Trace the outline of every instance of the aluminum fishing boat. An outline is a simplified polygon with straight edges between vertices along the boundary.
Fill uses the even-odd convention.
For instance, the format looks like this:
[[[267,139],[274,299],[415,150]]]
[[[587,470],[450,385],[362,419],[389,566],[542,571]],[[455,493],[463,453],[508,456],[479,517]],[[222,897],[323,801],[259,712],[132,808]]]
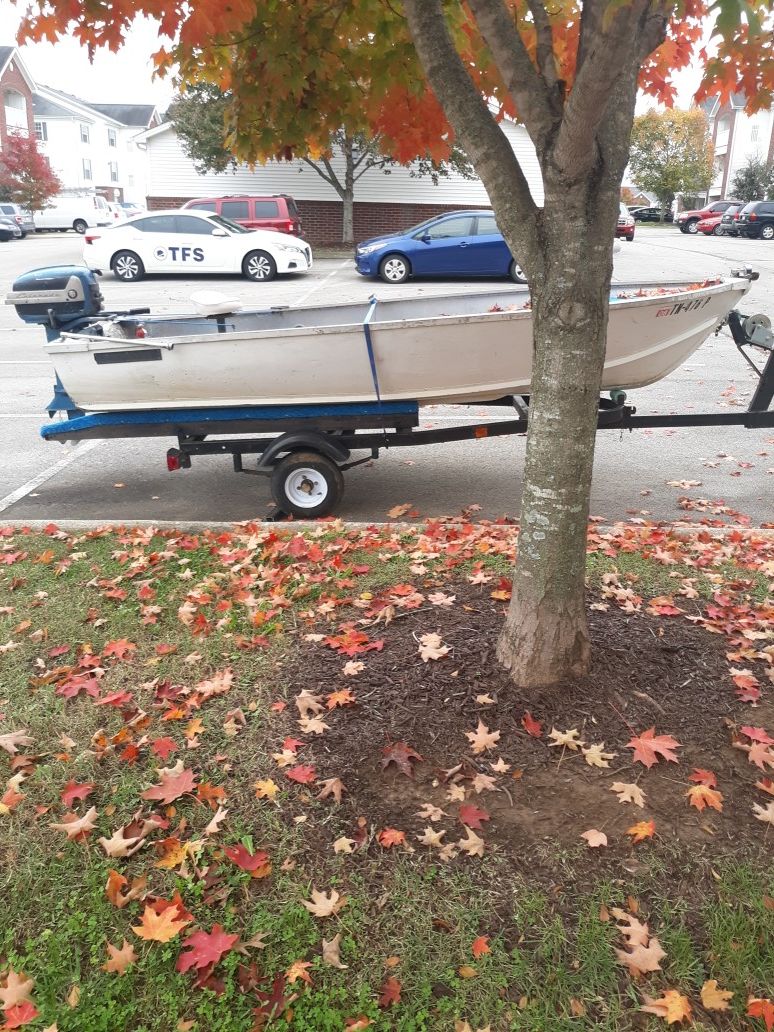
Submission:
[[[142,312],[104,313],[97,283],[87,269],[75,267],[32,272],[18,279],[8,300],[28,322],[52,308],[47,299],[58,292],[64,309],[71,297],[73,319],[62,313],[47,329],[45,348],[73,405],[85,413],[256,406],[342,405],[367,402],[472,403],[529,393],[532,364],[532,319],[527,288],[342,304],[241,311],[213,297],[199,298],[198,313],[184,316],[155,316]],[[749,278],[733,275],[700,283],[617,285],[611,292],[607,351],[602,386],[606,390],[639,388],[659,380],[683,363],[724,320],[751,287]]]

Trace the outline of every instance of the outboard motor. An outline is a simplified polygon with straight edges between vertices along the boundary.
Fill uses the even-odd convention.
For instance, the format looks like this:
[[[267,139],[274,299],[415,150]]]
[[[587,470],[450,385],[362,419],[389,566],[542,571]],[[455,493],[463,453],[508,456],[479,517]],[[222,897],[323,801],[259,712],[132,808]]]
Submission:
[[[6,297],[6,304],[14,305],[20,318],[26,323],[44,326],[49,340],[56,339],[60,330],[70,328],[74,323],[86,321],[103,311],[103,297],[95,274],[84,266],[66,265],[33,270],[18,277],[13,284],[11,293]]]

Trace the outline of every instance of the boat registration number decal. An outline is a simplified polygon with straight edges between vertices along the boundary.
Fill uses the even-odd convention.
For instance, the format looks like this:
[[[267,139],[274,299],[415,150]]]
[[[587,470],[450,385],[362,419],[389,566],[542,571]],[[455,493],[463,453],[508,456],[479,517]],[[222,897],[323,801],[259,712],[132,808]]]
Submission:
[[[709,296],[704,297],[689,301],[677,302],[671,306],[659,309],[656,313],[656,317],[670,316],[688,312],[696,311],[706,306],[710,300]]]
[[[195,262],[202,262],[204,259],[204,250],[200,247],[172,246],[166,248],[161,246],[154,249],[154,257],[159,261],[166,261],[168,257],[173,261],[180,261],[185,262],[191,260]]]

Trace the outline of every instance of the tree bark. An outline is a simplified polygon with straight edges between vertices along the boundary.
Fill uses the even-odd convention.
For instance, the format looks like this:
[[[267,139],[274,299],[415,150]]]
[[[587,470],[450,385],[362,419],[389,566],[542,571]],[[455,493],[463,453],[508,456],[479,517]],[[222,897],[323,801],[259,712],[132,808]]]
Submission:
[[[353,152],[354,142],[351,137],[345,137],[343,149],[345,160],[345,170],[344,189],[341,194],[343,207],[342,214],[342,242],[348,244],[354,244],[354,156]]]

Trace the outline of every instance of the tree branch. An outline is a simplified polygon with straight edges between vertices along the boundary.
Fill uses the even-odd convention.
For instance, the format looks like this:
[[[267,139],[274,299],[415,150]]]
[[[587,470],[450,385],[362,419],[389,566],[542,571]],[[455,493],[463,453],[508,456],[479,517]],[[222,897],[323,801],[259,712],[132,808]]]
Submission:
[[[505,135],[494,119],[484,99],[465,68],[452,40],[444,15],[442,0],[403,0],[411,34],[424,71],[466,153],[470,156],[495,208],[501,230],[512,249],[527,268],[535,268],[536,256],[535,241],[539,211],[531,195],[525,175]]]
[[[533,18],[536,32],[537,42],[536,57],[539,71],[551,93],[555,94],[561,105],[563,98],[564,87],[559,88],[559,80],[555,55],[553,47],[553,34],[550,22],[544,4],[539,0],[527,0],[528,6]]]
[[[591,10],[582,22],[582,34],[578,49],[583,56],[583,63],[578,69],[556,140],[552,160],[558,171],[572,181],[585,175],[595,160],[598,130],[610,113],[612,93],[618,81],[634,61],[639,62],[643,56],[642,48],[657,39],[660,5],[651,5],[650,0],[637,0],[619,9],[607,31],[603,30],[598,0],[589,0]]]
[[[304,155],[300,160],[314,170],[320,177],[331,185],[340,195],[343,189],[330,164],[327,160],[323,162],[331,175],[326,174],[314,161]]]
[[[555,67],[553,81],[549,82],[541,77],[532,62],[514,20],[502,0],[468,0],[481,34],[490,50],[501,75],[517,107],[520,120],[524,122],[538,150],[544,149],[556,118],[560,113],[552,103],[552,88],[556,82]],[[545,37],[545,27],[540,28],[535,17],[539,51],[548,45],[551,57],[545,61],[549,66],[553,64],[553,46],[550,27],[548,24],[548,42]],[[540,0],[532,0],[529,9],[540,8],[547,26],[547,16]]]

